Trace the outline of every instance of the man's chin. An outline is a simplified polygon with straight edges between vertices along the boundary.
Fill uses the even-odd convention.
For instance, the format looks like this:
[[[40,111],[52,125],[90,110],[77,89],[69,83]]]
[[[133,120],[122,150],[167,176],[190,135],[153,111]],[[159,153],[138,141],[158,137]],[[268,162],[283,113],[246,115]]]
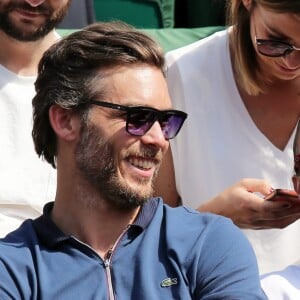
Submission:
[[[152,180],[146,179],[148,180],[144,180],[139,178],[138,180],[134,180],[134,181],[128,184],[129,189],[134,193],[138,195],[142,198],[146,198],[147,199],[152,197],[153,195],[153,191]]]
[[[107,199],[107,200],[116,210],[125,211],[135,209],[141,206],[146,203],[149,198],[150,197],[144,197],[140,194],[137,194],[132,191],[129,192],[127,191],[126,195],[122,194],[121,197],[112,197],[111,199],[111,194]]]
[[[39,27],[29,24],[28,24],[21,28],[17,27],[3,28],[2,29],[7,35],[16,40],[23,42],[33,42],[38,40],[42,38],[48,34],[54,28],[50,27],[46,27],[48,28],[43,27]]]
[[[153,191],[152,187],[146,187],[136,186],[127,189],[127,197],[129,206],[133,207],[137,207],[142,205],[150,199],[153,195]]]

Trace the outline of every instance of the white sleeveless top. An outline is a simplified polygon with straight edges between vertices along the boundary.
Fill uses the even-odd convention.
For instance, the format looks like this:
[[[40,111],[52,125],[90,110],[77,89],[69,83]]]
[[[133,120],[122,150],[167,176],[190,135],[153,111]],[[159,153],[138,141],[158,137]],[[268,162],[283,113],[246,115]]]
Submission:
[[[233,75],[230,58],[227,30],[214,34],[195,43],[167,53],[167,78],[171,97],[175,108],[186,111],[189,115],[179,135],[170,142],[174,160],[177,188],[183,200],[183,204],[196,208],[203,202],[212,198],[227,188],[243,178],[256,178],[267,179],[274,188],[281,188],[292,189],[291,177],[293,173],[293,155],[292,148],[295,130],[284,151],[278,150],[256,126],[247,111],[237,89]],[[299,221],[282,230],[248,230],[244,231],[252,244],[256,253],[261,273],[279,270],[300,260],[300,223]]]

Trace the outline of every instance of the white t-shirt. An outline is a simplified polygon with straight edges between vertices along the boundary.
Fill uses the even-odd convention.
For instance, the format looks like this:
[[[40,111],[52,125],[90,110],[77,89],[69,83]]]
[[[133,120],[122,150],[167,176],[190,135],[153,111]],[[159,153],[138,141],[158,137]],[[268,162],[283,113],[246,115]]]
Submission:
[[[261,284],[264,291],[267,296],[270,300],[300,300],[300,268],[299,264],[294,266],[291,266],[281,271],[277,272],[273,272],[262,276],[261,280]]]
[[[32,99],[35,95],[34,84],[36,77],[25,77],[17,75],[0,65],[0,174],[0,237],[18,227],[23,220],[39,216],[45,203],[54,199],[56,186],[56,172],[49,164],[38,157],[34,149],[31,132],[32,132]]]
[[[256,178],[267,179],[274,188],[283,188],[292,189],[291,177],[293,173],[293,155],[292,146],[296,128],[284,151],[278,150],[256,126],[244,105],[236,86],[233,74],[230,57],[227,30],[214,34],[195,43],[167,53],[167,78],[171,97],[175,108],[186,111],[189,115],[179,135],[170,142],[174,160],[177,188],[185,205],[196,208],[203,202],[212,198],[227,188],[243,178]],[[257,256],[261,273],[282,269],[298,260],[300,256],[300,239],[296,239],[300,234],[300,223],[299,221],[282,230],[244,230],[253,246]]]

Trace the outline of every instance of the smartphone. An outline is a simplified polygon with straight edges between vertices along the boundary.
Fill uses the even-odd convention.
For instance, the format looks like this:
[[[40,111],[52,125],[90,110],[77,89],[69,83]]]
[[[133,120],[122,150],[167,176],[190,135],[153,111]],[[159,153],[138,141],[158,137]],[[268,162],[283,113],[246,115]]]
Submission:
[[[264,198],[265,200],[274,201],[286,201],[300,204],[300,196],[297,192],[293,190],[281,189],[275,189],[275,190]]]

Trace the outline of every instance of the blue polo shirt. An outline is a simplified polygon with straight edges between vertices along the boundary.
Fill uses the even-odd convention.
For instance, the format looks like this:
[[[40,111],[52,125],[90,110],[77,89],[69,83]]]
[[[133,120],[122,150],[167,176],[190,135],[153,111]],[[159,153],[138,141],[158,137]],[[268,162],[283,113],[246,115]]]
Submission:
[[[57,228],[50,218],[53,203],[46,205],[42,216],[34,220],[27,220],[15,231],[0,240],[0,300],[15,299],[49,300],[60,299],[64,300],[85,299],[151,300],[221,299],[266,299],[260,287],[257,263],[251,246],[240,230],[226,218],[210,214],[203,214],[184,207],[171,208],[163,204],[161,199],[155,198],[149,200],[141,209],[135,223],[129,226],[108,259],[104,260],[90,247],[71,236],[67,236]]]

